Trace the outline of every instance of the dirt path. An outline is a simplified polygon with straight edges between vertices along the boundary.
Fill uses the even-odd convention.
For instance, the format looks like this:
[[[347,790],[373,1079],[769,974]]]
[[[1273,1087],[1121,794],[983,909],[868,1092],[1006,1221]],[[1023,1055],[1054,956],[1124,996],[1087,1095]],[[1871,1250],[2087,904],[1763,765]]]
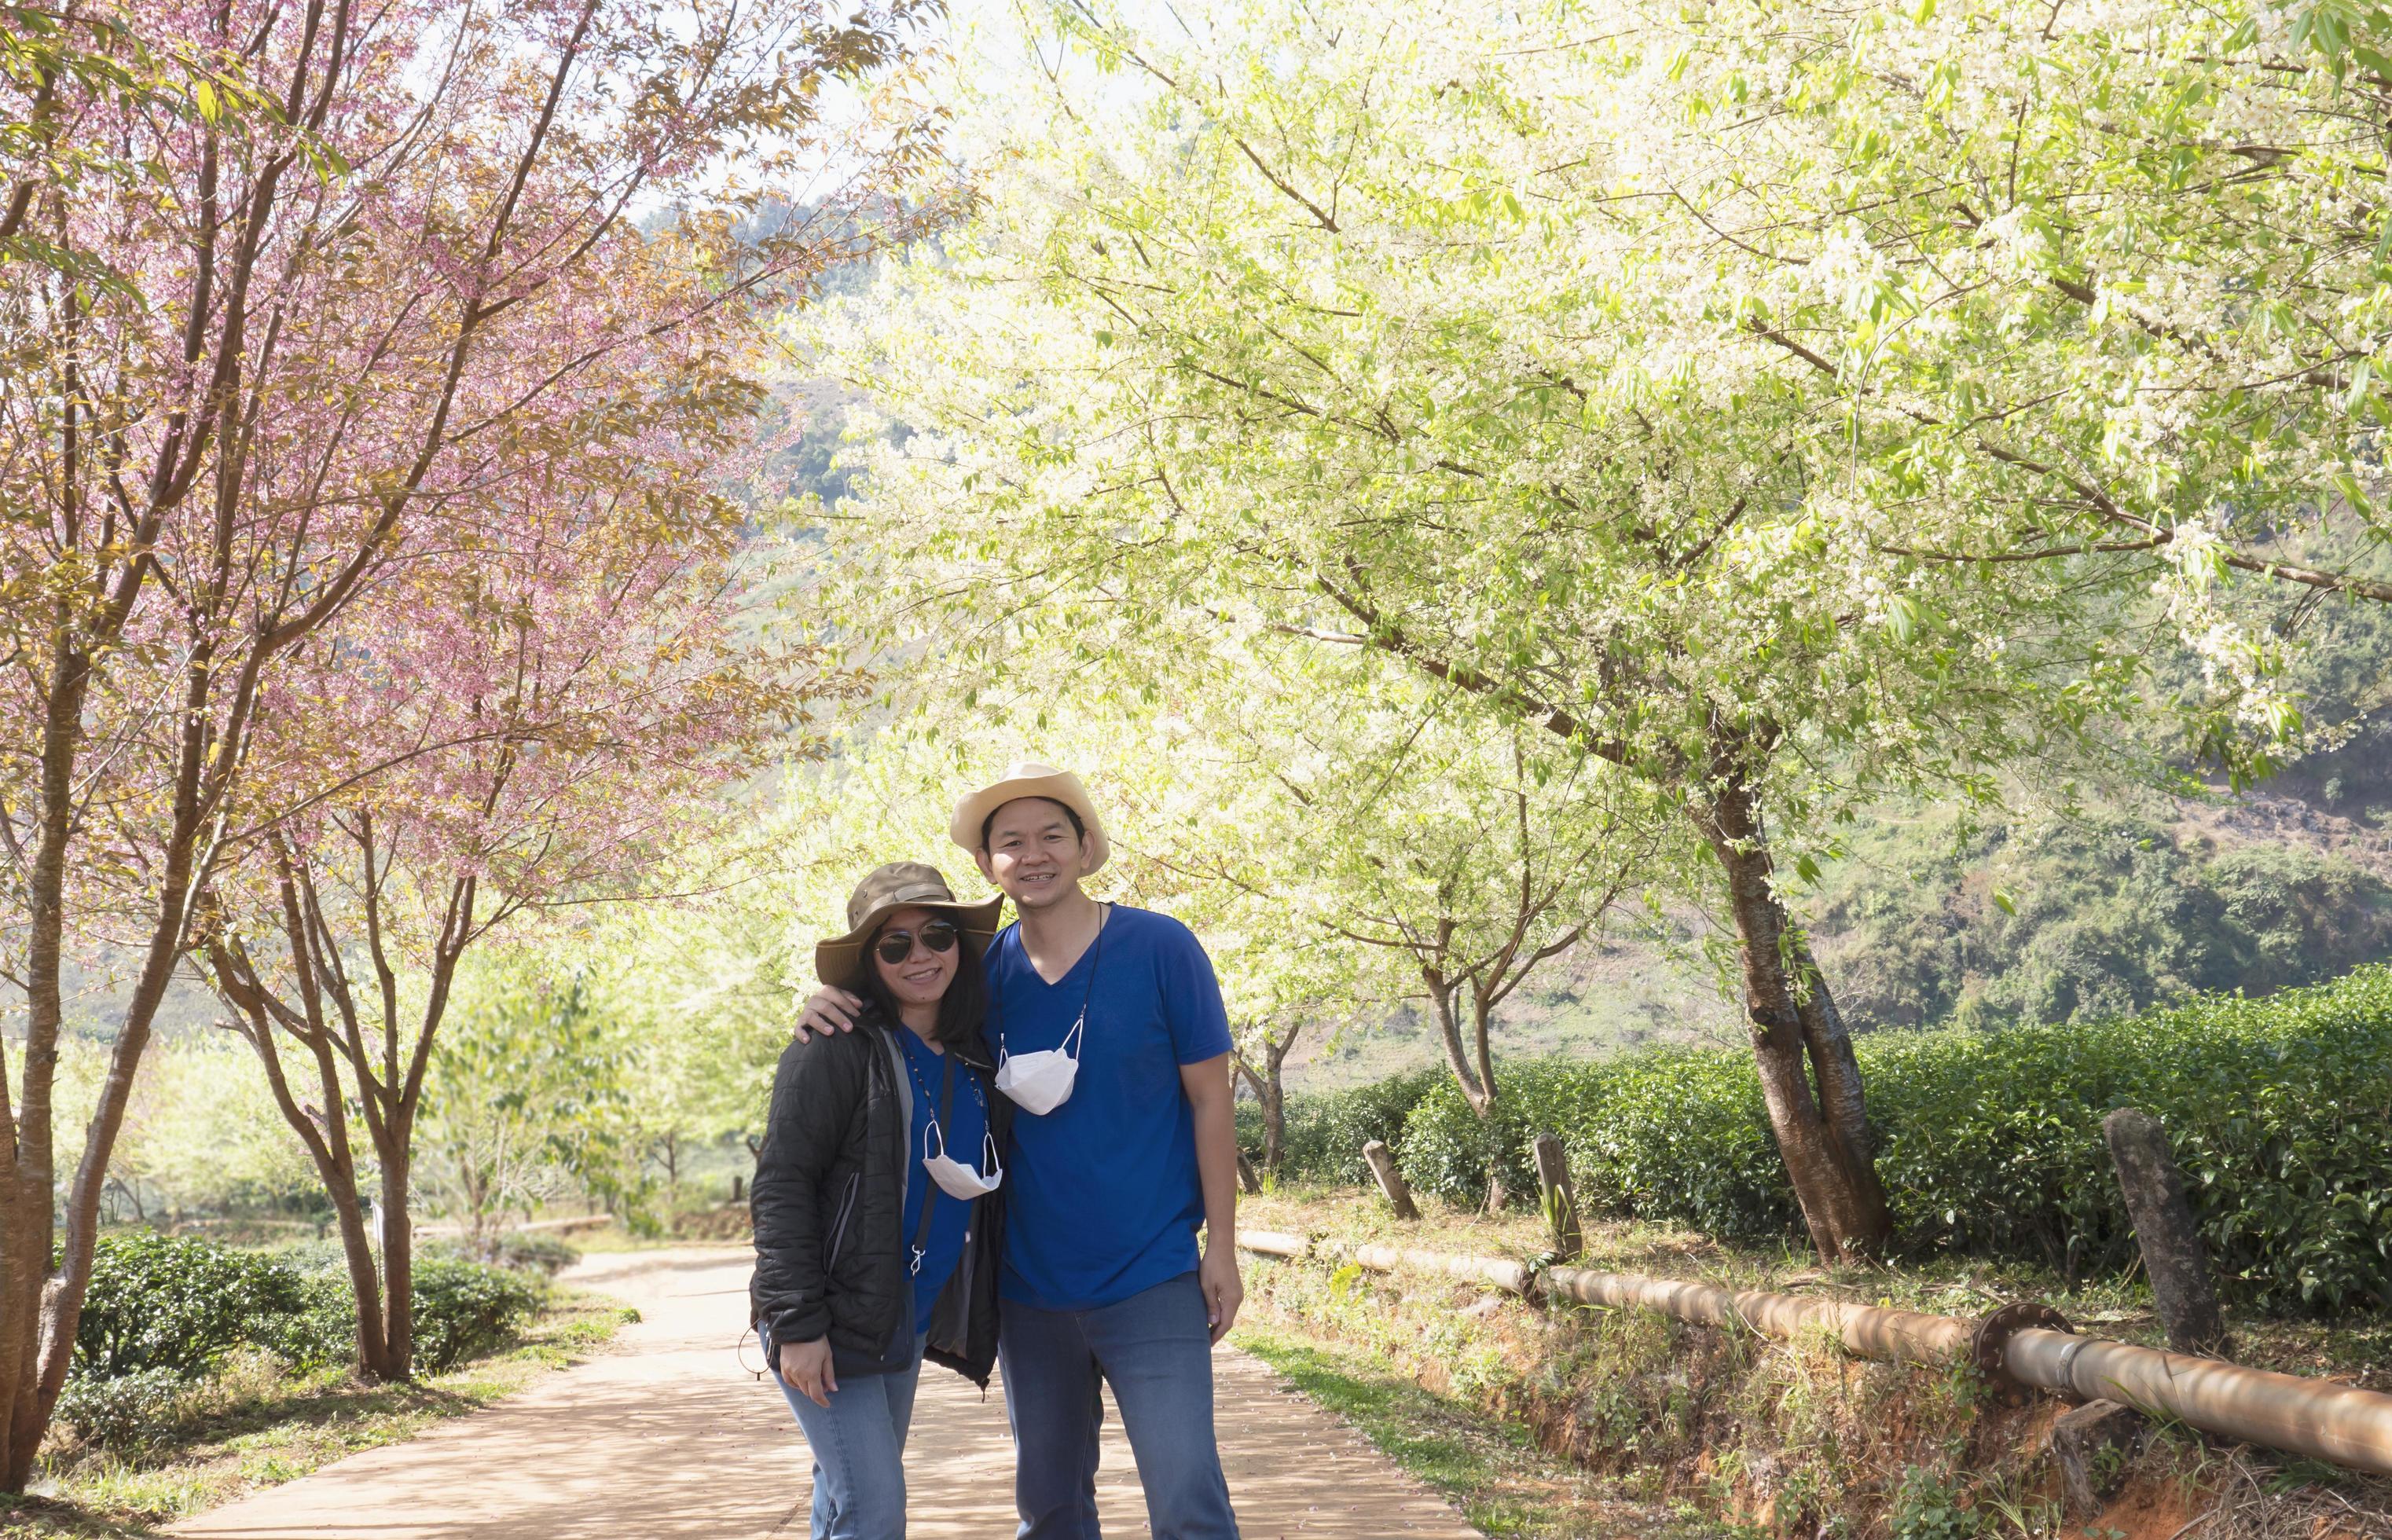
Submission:
[[[638,1305],[644,1320],[623,1331],[614,1351],[406,1443],[368,1452],[176,1526],[176,1535],[229,1540],[664,1540],[677,1535],[728,1540],[806,1535],[810,1461],[780,1394],[742,1367],[748,1250],[711,1248],[587,1258],[566,1279]],[[1218,1422],[1228,1475],[1246,1540],[1369,1540],[1399,1534],[1427,1540],[1475,1540],[1477,1535],[1449,1506],[1405,1477],[1358,1435],[1302,1398],[1258,1361],[1225,1347],[1216,1359]],[[987,1398],[952,1373],[926,1370],[910,1443],[919,1461],[933,1450],[954,1475],[915,1483],[908,1534],[916,1540],[1001,1540],[1013,1533],[1010,1443],[996,1388]],[[1146,1534],[1143,1504],[1126,1443],[1109,1409],[1098,1492],[1107,1533],[1123,1537]]]

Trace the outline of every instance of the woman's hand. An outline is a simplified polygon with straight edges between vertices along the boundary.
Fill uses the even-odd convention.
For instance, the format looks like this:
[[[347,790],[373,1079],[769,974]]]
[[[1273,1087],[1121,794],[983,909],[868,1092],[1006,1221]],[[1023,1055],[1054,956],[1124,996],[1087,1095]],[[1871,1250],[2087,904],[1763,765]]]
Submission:
[[[795,1034],[800,1042],[814,1034],[827,1035],[834,1031],[852,1030],[855,1016],[862,1009],[863,1003],[860,997],[845,990],[826,986],[812,994],[804,1003],[795,1027]]]
[[[782,1344],[779,1351],[780,1373],[786,1384],[825,1408],[828,1407],[828,1396],[838,1391],[831,1352],[826,1337],[805,1342]]]

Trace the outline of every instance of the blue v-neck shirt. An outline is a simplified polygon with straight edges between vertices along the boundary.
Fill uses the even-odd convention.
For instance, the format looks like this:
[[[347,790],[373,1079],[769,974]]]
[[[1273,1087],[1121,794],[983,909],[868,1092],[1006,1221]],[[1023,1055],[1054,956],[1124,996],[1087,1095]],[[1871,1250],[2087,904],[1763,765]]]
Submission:
[[[1114,1303],[1197,1268],[1202,1205],[1190,1104],[1179,1081],[1179,1068],[1228,1054],[1232,1043],[1216,977],[1196,937],[1179,921],[1150,912],[1115,904],[1096,943],[1053,985],[1040,978],[1021,946],[1018,924],[1000,933],[986,953],[994,1045],[1008,1055],[1059,1049],[1087,1002],[1077,1074],[1070,1099],[1044,1117],[1016,1109],[1008,1161],[1008,1215],[1001,1292],[1006,1299],[1049,1310],[1076,1312]]]
[[[893,1029],[912,1083],[911,1152],[900,1237],[908,1262],[914,1237],[921,1234],[923,1205],[933,1204],[921,1267],[912,1275],[916,1336],[928,1331],[939,1297],[960,1261],[977,1200],[958,1199],[939,1187],[925,1168],[929,1151],[942,1142],[949,1157],[983,1173],[988,1119],[980,1076],[956,1063],[952,1054],[935,1053],[913,1031],[901,1026]],[[936,1142],[928,1135],[942,1098],[948,1105],[947,1121]]]

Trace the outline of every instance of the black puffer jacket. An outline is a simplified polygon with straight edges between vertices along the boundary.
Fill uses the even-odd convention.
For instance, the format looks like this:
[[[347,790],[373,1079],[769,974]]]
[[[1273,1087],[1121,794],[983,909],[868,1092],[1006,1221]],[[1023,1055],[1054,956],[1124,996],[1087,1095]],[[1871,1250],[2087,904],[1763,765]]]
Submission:
[[[863,1373],[878,1366],[907,1297],[903,1225],[905,1183],[931,1181],[909,1149],[910,1094],[890,1025],[868,1005],[852,1033],[816,1034],[789,1045],[778,1063],[769,1121],[750,1192],[757,1264],[750,1285],[752,1314],[774,1346],[828,1337],[838,1373]],[[926,1356],[986,1386],[994,1362],[1005,1194],[977,1198],[961,1259],[934,1308]],[[1006,1149],[1011,1103],[993,1090],[993,1061],[978,1037],[947,1049],[959,1064],[979,1076],[999,1149]]]

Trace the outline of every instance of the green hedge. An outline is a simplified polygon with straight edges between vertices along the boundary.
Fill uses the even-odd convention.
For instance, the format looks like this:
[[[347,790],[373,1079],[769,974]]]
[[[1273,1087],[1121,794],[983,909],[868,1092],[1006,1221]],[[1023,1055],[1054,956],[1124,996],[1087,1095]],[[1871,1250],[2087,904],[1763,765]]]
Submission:
[[[1372,1138],[1398,1145],[1414,1107],[1447,1083],[1443,1070],[1431,1068],[1409,1072],[1335,1093],[1290,1095],[1286,1107],[1286,1145],[1282,1170],[1314,1180],[1353,1184],[1372,1180],[1360,1150]],[[1264,1141],[1259,1106],[1242,1099],[1236,1106],[1241,1145],[1258,1159]]]
[[[228,1352],[245,1346],[280,1347],[280,1329],[306,1308],[306,1284],[298,1269],[268,1254],[238,1250],[199,1239],[141,1232],[104,1236],[96,1243],[94,1268],[76,1335],[76,1372],[106,1380],[154,1374],[183,1379],[203,1374]]]
[[[2272,1308],[2344,1309],[2392,1305],[2392,968],[2371,966],[2327,986],[2253,1000],[2212,996],[2179,1008],[2088,1024],[1868,1034],[1856,1043],[1901,1249],[2031,1260],[2074,1276],[2121,1270],[2133,1259],[2132,1237],[2100,1134],[2100,1119],[2117,1106],[2140,1106],[2167,1125],[2219,1277],[2242,1300]],[[1591,1063],[1534,1060],[1502,1064],[1498,1117],[1482,1122],[1441,1078],[1414,1100],[1396,1145],[1406,1174],[1418,1189],[1465,1203],[1483,1200],[1488,1171],[1500,1163],[1511,1192],[1532,1191],[1525,1147],[1534,1131],[1553,1130],[1566,1143],[1581,1200],[1599,1211],[1691,1226],[1728,1239],[1769,1242],[1800,1236],[1798,1215],[1769,1132],[1750,1056],[1740,1051],[1665,1050]],[[1357,1181],[1359,1141],[1299,1149],[1292,1135],[1290,1171],[1321,1180]],[[1330,1097],[1343,1109],[1364,1103],[1363,1092]],[[1293,1097],[1289,1123],[1315,1114]]]
[[[281,1253],[243,1250],[203,1239],[134,1232],[105,1236],[97,1244],[93,1276],[77,1333],[74,1376],[91,1381],[164,1377],[179,1381],[201,1377],[235,1349],[263,1349],[304,1368],[348,1360],[356,1352],[355,1304],[337,1249],[318,1245]],[[414,1259],[415,1365],[419,1373],[436,1374],[503,1345],[544,1298],[544,1284],[522,1274],[432,1250]]]

